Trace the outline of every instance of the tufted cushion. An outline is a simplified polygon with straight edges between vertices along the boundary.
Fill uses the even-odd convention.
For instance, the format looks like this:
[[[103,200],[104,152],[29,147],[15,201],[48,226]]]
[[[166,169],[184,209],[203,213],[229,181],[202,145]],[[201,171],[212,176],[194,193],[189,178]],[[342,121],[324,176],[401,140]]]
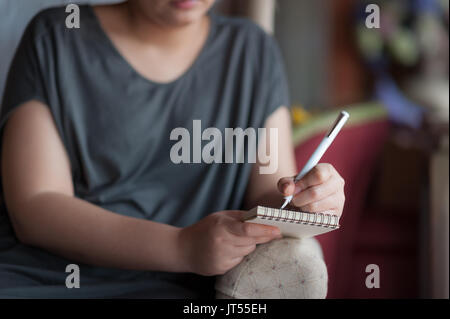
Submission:
[[[254,252],[244,258],[241,263],[223,275],[218,277],[216,283],[216,297],[220,299],[230,298],[243,299],[249,298],[254,299],[266,298],[271,299],[291,299],[326,298],[328,277],[320,246],[316,240],[312,238],[300,239],[284,238],[265,244],[258,245]]]

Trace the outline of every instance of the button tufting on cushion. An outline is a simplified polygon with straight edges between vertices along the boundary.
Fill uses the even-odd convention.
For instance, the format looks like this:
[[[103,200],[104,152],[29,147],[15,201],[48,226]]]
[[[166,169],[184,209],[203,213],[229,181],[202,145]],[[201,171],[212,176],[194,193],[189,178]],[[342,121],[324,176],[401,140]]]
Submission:
[[[241,263],[223,275],[217,278],[215,287],[217,292],[216,297],[220,299],[234,298],[239,299],[259,299],[263,298],[274,299],[317,299],[326,297],[328,276],[321,249],[316,239],[310,238],[303,239],[283,238],[269,243],[258,245],[254,252],[245,257]]]

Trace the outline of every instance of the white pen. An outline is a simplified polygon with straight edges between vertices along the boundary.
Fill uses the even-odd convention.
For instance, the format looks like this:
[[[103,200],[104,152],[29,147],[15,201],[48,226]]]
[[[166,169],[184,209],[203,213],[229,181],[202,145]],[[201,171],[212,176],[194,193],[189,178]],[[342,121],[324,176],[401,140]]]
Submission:
[[[294,183],[296,183],[306,175],[311,169],[317,165],[321,158],[333,141],[341,129],[349,118],[349,113],[342,111],[334,123],[332,127],[325,136],[321,142],[311,156],[303,168],[298,175],[294,178]],[[281,208],[282,209],[293,199],[293,195],[285,197],[285,201]]]

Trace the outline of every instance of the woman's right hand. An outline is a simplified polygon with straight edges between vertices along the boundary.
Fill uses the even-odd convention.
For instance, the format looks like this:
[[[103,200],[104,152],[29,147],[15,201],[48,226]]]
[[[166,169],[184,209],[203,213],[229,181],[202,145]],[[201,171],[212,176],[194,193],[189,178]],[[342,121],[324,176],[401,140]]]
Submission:
[[[181,229],[179,236],[179,246],[190,271],[202,275],[209,276],[223,274],[241,262],[244,257],[249,254],[256,248],[256,244],[265,243],[277,238],[281,238],[280,230],[276,227],[251,223],[245,223],[241,221],[243,211],[223,211],[211,214],[193,225]]]

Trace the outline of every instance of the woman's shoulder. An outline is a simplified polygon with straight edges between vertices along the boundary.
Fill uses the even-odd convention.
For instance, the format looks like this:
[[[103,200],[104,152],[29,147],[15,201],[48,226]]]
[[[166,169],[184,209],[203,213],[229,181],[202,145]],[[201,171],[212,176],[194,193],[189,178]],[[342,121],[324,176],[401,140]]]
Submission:
[[[64,28],[65,14],[65,7],[53,7],[42,10],[35,14],[28,24],[26,30],[29,34],[35,38],[38,38],[48,33],[53,29],[59,26]]]
[[[232,34],[241,36],[248,37],[254,40],[258,40],[271,39],[271,35],[267,33],[264,29],[254,22],[247,18],[243,17],[234,17],[222,15],[215,13],[211,15],[213,20],[219,28]]]
[[[231,17],[219,15],[213,15],[213,20],[216,24],[219,36],[216,38],[221,38],[220,43],[227,43],[235,50],[243,50],[247,54],[242,54],[242,56],[250,56],[256,68],[260,68],[262,64],[266,65],[272,63],[274,59],[280,59],[279,47],[275,38],[256,23],[247,18],[239,17]]]
[[[35,39],[51,33],[55,31],[59,31],[63,32],[72,27],[72,24],[68,25],[68,21],[73,23],[74,19],[83,19],[87,9],[88,5],[81,5],[71,6],[66,5],[62,6],[55,6],[44,9],[35,14],[28,24],[26,32]]]

